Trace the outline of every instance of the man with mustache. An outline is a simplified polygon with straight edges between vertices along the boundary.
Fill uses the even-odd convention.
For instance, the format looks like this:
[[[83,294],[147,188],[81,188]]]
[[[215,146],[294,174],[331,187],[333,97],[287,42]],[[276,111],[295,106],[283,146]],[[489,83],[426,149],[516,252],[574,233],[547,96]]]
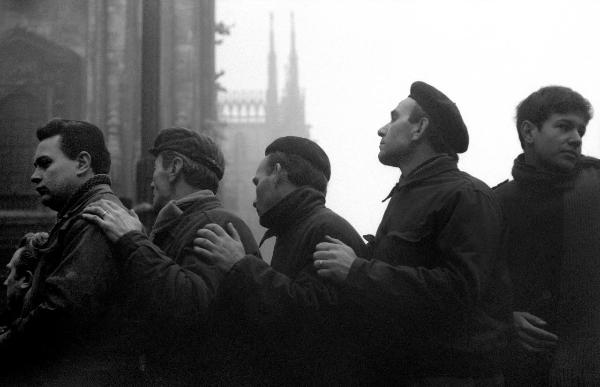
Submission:
[[[512,170],[513,180],[499,185],[495,190],[503,208],[508,228],[505,244],[506,254],[514,289],[514,326],[517,332],[507,372],[507,384],[516,386],[575,385],[600,385],[600,332],[600,307],[596,299],[600,291],[600,265],[598,261],[600,221],[600,160],[581,155],[582,139],[592,115],[590,102],[570,88],[559,86],[547,86],[535,91],[517,106],[516,125],[523,153],[516,158]]]

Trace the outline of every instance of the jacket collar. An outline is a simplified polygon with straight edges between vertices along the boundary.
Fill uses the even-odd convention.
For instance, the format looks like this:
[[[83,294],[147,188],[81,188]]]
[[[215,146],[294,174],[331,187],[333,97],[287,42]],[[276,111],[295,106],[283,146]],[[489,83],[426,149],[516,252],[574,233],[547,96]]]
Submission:
[[[261,240],[260,245],[267,239],[273,236],[280,235],[294,226],[304,219],[316,208],[325,205],[325,195],[321,192],[307,186],[303,186],[289,194],[260,217],[260,224],[268,229]]]
[[[158,214],[151,232],[151,238],[166,225],[170,225],[170,222],[178,218],[192,206],[199,203],[204,202],[208,204],[213,203],[215,208],[220,203],[213,192],[209,190],[199,190],[176,200],[171,200],[160,210]]]
[[[58,212],[57,217],[59,219],[70,218],[74,213],[79,212],[82,206],[86,205],[86,199],[94,188],[99,185],[111,185],[111,181],[109,176],[105,174],[97,174],[89,179],[81,186],[78,189],[69,199],[63,208]]]
[[[458,156],[452,155],[444,154],[435,156],[427,160],[418,166],[406,176],[401,175],[400,180],[392,189],[386,198],[381,202],[384,202],[392,196],[395,191],[403,187],[414,184],[445,172],[454,170],[458,170],[457,164],[458,160]]]

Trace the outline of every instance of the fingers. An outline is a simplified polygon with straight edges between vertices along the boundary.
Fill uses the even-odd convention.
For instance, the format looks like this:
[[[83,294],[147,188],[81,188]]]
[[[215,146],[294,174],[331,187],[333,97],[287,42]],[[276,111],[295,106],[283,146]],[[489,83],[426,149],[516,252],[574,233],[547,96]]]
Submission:
[[[95,215],[101,218],[103,214],[104,214],[106,210],[105,210],[101,207],[94,204],[91,204],[84,209],[84,214],[86,213]]]
[[[558,336],[550,332],[540,328],[534,326],[529,324],[528,324],[521,327],[522,328],[517,331],[521,332],[522,331],[529,336],[535,339],[554,342],[558,341]]]
[[[122,216],[121,212],[130,214],[137,218],[137,214],[135,215],[131,214],[131,212],[124,209],[118,204],[112,201],[105,199],[101,199],[86,207],[83,211],[92,213],[100,217],[100,218],[104,218],[108,215]]]
[[[211,251],[198,246],[199,245],[195,245],[193,248],[194,252],[200,255],[206,257],[211,258],[213,257],[213,253]],[[196,243],[196,241],[193,242]]]
[[[335,264],[335,261],[330,259],[315,259],[313,265],[317,271],[322,270],[326,270],[331,271]]]
[[[237,241],[241,242],[241,239],[239,234],[231,222],[230,221],[227,225],[227,229],[231,237]]]
[[[328,251],[337,249],[341,246],[339,244],[328,242],[320,242],[315,247],[317,251]]]
[[[543,326],[547,325],[547,322],[540,318],[530,313],[526,312],[516,312],[519,313],[528,321],[533,324],[537,326]]]
[[[206,238],[200,237],[201,238],[197,238],[193,239],[194,249],[198,248],[202,250],[210,251],[214,250],[215,246],[213,242],[210,240]]]
[[[535,339],[554,342],[558,340],[558,336],[552,333],[541,328],[540,326],[544,326],[548,324],[542,319],[534,315],[527,312],[514,312],[513,315],[515,324],[517,331],[522,332],[528,336],[530,336]]]
[[[93,213],[83,213],[82,216],[85,219],[100,226],[102,226],[102,222],[103,222],[101,217]]]
[[[212,230],[205,228],[201,229],[199,229],[196,234],[197,234],[198,238],[197,238],[193,241],[196,242],[196,240],[207,240],[214,244],[218,239],[219,238]]]
[[[205,225],[203,228],[209,230],[217,236],[221,237],[228,236],[227,232],[219,225],[217,224],[212,223]]]
[[[340,240],[332,237],[328,235],[325,236],[326,240],[335,244],[339,244],[344,245],[344,243]]]

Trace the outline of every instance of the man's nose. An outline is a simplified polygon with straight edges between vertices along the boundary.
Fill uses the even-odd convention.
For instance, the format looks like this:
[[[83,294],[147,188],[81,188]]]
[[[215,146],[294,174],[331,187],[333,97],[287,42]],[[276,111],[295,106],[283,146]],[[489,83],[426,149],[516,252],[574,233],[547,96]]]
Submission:
[[[582,137],[577,130],[573,130],[570,136],[568,141],[571,146],[578,147],[582,145]]]
[[[377,131],[377,133],[380,137],[384,137],[387,132],[387,131],[389,124],[386,124]]]
[[[35,170],[32,175],[30,180],[31,180],[32,183],[37,184],[41,181],[41,176],[40,178],[39,174],[37,170]]]

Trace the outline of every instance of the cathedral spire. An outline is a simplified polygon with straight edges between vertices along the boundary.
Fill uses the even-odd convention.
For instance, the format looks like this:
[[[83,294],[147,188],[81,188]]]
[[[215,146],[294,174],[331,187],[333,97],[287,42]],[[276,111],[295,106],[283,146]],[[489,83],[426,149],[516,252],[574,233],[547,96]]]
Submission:
[[[290,49],[288,69],[287,90],[288,96],[295,99],[300,97],[299,92],[298,67],[298,58],[296,50],[295,22],[293,12],[290,16],[291,29],[290,40]]]
[[[304,104],[304,97],[301,93],[299,85],[298,64],[298,56],[296,50],[296,42],[294,14],[292,12],[289,18],[291,18],[290,47],[289,60],[287,70],[287,76],[284,97],[282,101],[282,123],[288,132],[295,135],[308,137],[308,129],[305,123]]]
[[[274,124],[278,121],[278,93],[277,70],[276,57],[274,39],[274,21],[273,12],[270,15],[270,26],[269,39],[270,45],[268,57],[268,82],[265,111],[267,123]]]

